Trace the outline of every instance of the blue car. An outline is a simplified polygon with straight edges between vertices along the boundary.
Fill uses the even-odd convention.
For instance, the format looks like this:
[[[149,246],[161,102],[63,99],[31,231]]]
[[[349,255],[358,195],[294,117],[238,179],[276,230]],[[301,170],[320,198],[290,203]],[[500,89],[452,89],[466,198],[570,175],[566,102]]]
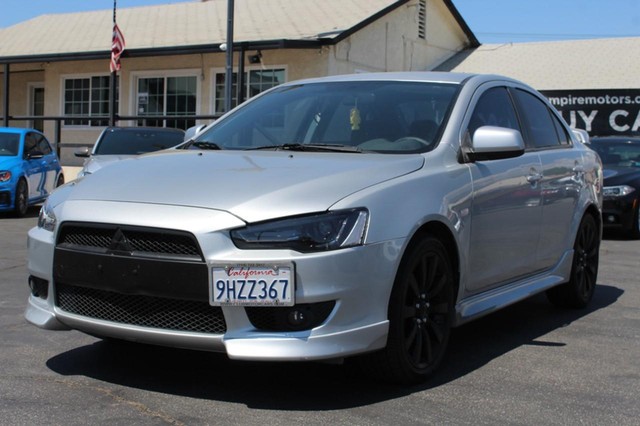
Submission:
[[[18,216],[25,216],[29,206],[43,201],[57,186],[64,184],[64,176],[58,158],[45,136],[37,130],[20,128],[0,128],[0,212],[12,211]]]

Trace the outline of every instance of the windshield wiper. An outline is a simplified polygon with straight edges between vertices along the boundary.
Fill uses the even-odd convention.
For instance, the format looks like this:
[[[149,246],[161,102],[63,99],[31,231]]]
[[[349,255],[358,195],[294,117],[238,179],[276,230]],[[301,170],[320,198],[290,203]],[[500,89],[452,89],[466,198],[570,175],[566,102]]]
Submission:
[[[250,148],[246,150],[284,150],[306,152],[341,152],[360,153],[363,151],[359,148],[354,146],[334,144],[317,144],[319,143],[312,144],[288,143],[286,144],[272,145]]]
[[[201,141],[192,141],[192,142],[184,146],[184,149],[191,149],[196,148],[202,150],[221,150],[222,148],[217,144],[213,142]]]

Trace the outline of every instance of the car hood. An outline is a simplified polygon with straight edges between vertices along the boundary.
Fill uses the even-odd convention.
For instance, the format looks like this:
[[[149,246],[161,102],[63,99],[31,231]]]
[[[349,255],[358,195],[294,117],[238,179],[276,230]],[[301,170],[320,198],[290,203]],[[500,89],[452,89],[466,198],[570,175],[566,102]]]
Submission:
[[[419,155],[402,155],[277,152],[267,151],[251,152],[235,151],[223,152],[189,151],[181,152],[171,151],[140,156],[114,164],[77,182],[68,199],[73,200],[101,200],[199,207],[227,211],[247,222],[327,210],[338,201],[353,193],[378,183],[410,173],[421,168],[425,158]]]
[[[610,186],[626,184],[636,180],[640,180],[640,168],[634,167],[610,167],[603,170],[604,184],[606,186]]]
[[[92,155],[86,162],[83,166],[83,170],[87,173],[93,173],[105,166],[122,160],[135,157],[135,155]]]
[[[18,164],[17,157],[18,156],[0,156],[0,170],[4,170],[9,169],[17,165]]]

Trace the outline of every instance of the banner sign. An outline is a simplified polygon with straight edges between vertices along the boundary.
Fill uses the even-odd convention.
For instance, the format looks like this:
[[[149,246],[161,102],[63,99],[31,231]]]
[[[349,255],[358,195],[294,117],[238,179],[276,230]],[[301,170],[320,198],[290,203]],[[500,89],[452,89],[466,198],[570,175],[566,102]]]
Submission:
[[[573,128],[585,129],[592,136],[625,135],[640,135],[640,89],[600,89],[598,90],[564,90],[540,91],[561,114],[568,124]]]

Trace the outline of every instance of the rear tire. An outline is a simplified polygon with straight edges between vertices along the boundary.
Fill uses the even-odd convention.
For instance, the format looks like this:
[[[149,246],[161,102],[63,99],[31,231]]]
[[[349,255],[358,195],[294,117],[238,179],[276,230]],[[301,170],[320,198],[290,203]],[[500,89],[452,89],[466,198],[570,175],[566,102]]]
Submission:
[[[14,212],[17,217],[21,217],[25,216],[28,210],[28,196],[29,196],[27,183],[24,179],[20,179],[17,184],[16,189],[14,205]]]
[[[385,381],[404,384],[413,384],[425,381],[437,368],[444,357],[448,343],[453,316],[454,293],[453,288],[454,283],[452,267],[447,250],[440,241],[432,237],[426,237],[413,246],[402,261],[390,298],[388,315],[389,321],[389,331],[387,345],[384,349],[361,357],[360,363],[365,372]]]
[[[592,298],[594,293],[597,279],[599,257],[600,237],[600,233],[593,215],[587,214],[583,218],[578,231],[574,245],[574,253],[571,273],[569,282],[550,289],[546,293],[547,297],[551,303],[559,307],[578,308],[582,308],[586,307]]]
[[[55,186],[55,188],[57,188],[61,186],[65,183],[65,179],[63,174],[61,172],[58,176]]]

